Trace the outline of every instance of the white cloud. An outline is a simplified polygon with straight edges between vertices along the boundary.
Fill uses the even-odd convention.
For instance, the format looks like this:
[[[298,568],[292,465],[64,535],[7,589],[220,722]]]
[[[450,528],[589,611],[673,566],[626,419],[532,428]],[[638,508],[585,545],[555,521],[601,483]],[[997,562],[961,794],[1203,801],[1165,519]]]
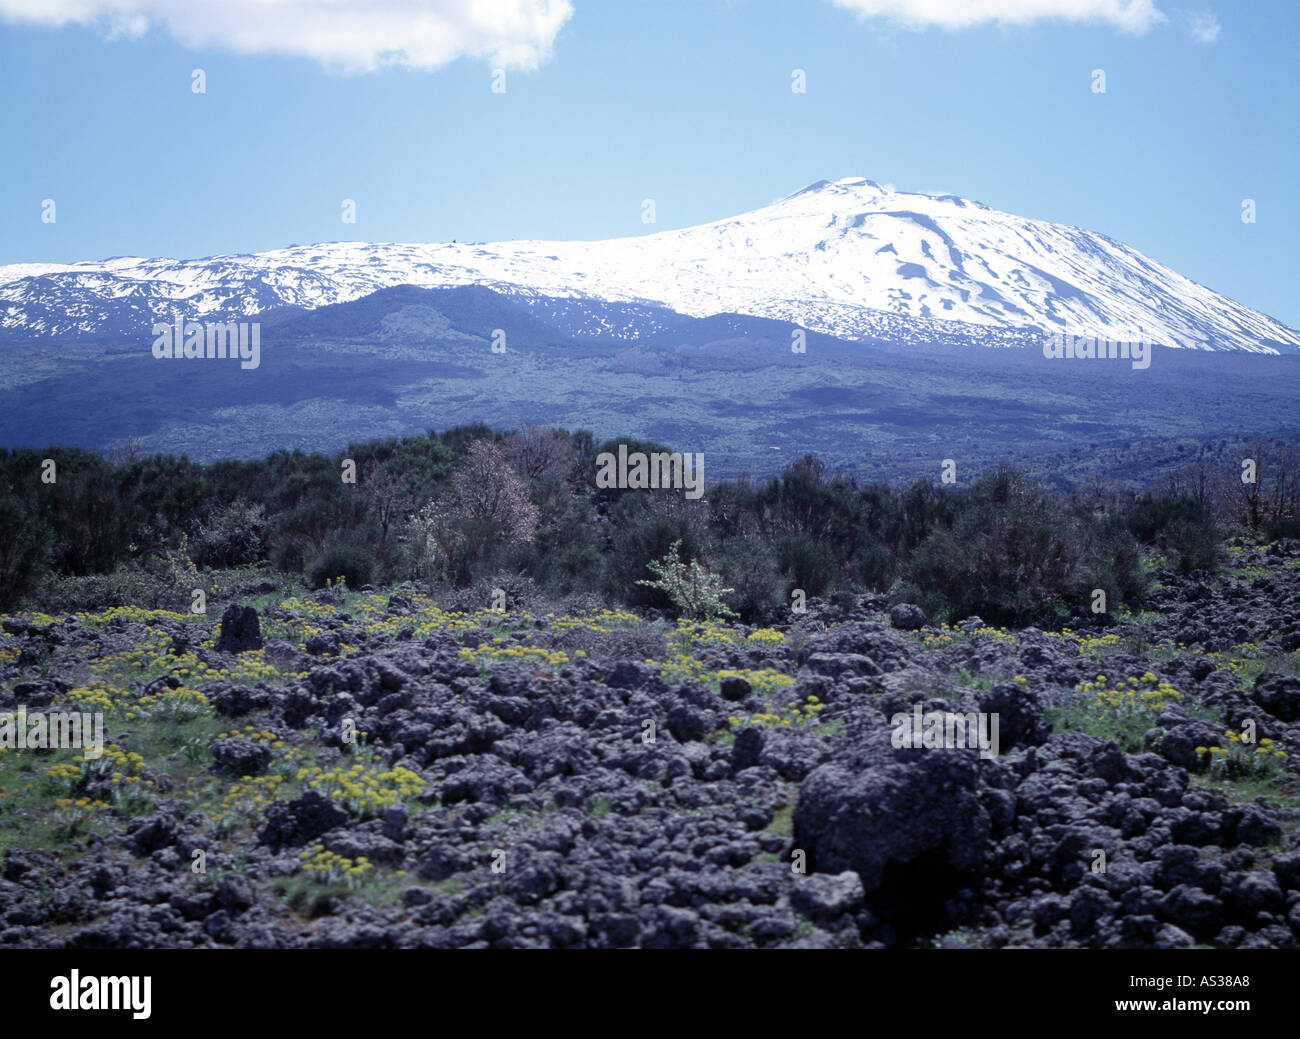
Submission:
[[[307,57],[338,71],[363,72],[390,65],[432,69],[464,56],[486,59],[497,67],[534,68],[548,58],[559,30],[573,14],[572,0],[0,0],[0,20],[54,27],[73,24],[94,27],[111,37],[140,35],[152,28],[162,29],[184,45],[197,49],[224,49],[243,54],[273,54]]]
[[[1192,38],[1198,42],[1207,44],[1215,42],[1219,35],[1221,26],[1217,17],[1212,12],[1198,12],[1189,15],[1189,30]]]
[[[830,0],[837,5],[865,17],[884,17],[915,30],[932,26],[950,29],[960,29],[986,23],[1024,24],[1048,20],[1108,23],[1123,31],[1136,34],[1144,33],[1166,19],[1151,0]]]

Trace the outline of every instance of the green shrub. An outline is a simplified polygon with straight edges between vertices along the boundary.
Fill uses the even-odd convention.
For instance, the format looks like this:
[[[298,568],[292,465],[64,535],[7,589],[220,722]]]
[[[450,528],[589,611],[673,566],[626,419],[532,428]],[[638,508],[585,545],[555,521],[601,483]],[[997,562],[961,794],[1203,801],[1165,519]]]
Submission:
[[[885,544],[872,534],[865,523],[860,523],[851,531],[843,570],[848,578],[856,587],[869,591],[879,591],[888,588],[894,576],[895,568],[893,556]]]
[[[632,492],[614,509],[617,526],[607,556],[608,568],[604,590],[610,595],[633,606],[664,608],[673,605],[667,595],[653,584],[645,585],[640,582],[652,576],[650,561],[663,558],[673,544],[679,545],[681,554],[689,558],[697,558],[704,547],[692,524],[682,516],[667,516],[646,512],[643,492]]]
[[[589,592],[602,586],[606,562],[604,555],[596,545],[585,541],[579,541],[566,545],[559,545],[549,552],[537,552],[529,571],[540,584],[555,594],[565,596],[583,592]]]
[[[1212,524],[1177,519],[1167,527],[1158,542],[1158,546],[1169,558],[1177,570],[1184,575],[1200,570],[1213,570],[1221,563],[1222,553],[1219,532]]]
[[[1266,543],[1286,538],[1295,539],[1300,539],[1300,518],[1274,520],[1266,524],[1264,528],[1264,536]]]
[[[337,582],[341,577],[349,589],[356,589],[371,582],[375,571],[376,561],[374,554],[366,548],[355,544],[339,543],[326,548],[311,561],[307,570],[307,582],[312,589],[324,588],[328,582]]]
[[[153,609],[188,610],[193,586],[181,589],[164,574],[152,572],[135,565],[116,568],[111,573],[80,576],[50,575],[28,599],[30,607],[52,614],[83,612],[100,612],[113,606],[137,606]]]
[[[232,567],[254,562],[261,558],[266,520],[264,507],[237,500],[215,510],[210,518],[201,522],[193,544],[195,560],[200,567]]]
[[[890,589],[888,599],[891,604],[907,603],[920,607],[931,623],[951,622],[963,619],[968,615],[953,616],[951,605],[944,595],[934,591],[925,591],[913,584],[900,582]]]
[[[17,495],[4,495],[0,500],[0,609],[12,608],[33,588],[49,554],[51,532],[25,505]]]
[[[1212,570],[1220,563],[1221,532],[1204,506],[1189,497],[1146,494],[1130,505],[1125,512],[1125,521],[1129,529],[1142,543],[1156,548],[1167,556],[1172,566],[1184,574],[1197,570]]]
[[[909,581],[923,592],[941,597],[953,618],[976,614],[995,625],[1023,622],[1060,607],[1078,588],[1077,569],[1087,531],[1075,524],[1048,492],[1029,483],[1021,474],[1005,468],[978,481],[961,498],[953,529],[932,532],[915,551],[905,573]]]
[[[729,599],[742,620],[748,623],[787,616],[790,607],[789,588],[793,587],[778,568],[774,553],[764,544],[738,536],[723,542],[718,560],[723,582],[734,589]]]
[[[1078,586],[1071,596],[1072,612],[1086,612],[1090,605],[1092,590],[1099,588],[1105,591],[1108,609],[1126,602],[1134,602],[1145,593],[1146,585],[1140,546],[1119,517],[1113,517],[1090,525],[1079,567]],[[1086,517],[1080,517],[1079,522],[1086,525]]]
[[[796,533],[779,538],[774,547],[778,564],[789,580],[791,588],[802,588],[809,597],[822,596],[831,588],[836,576],[836,563],[828,547],[814,540],[806,533]]]

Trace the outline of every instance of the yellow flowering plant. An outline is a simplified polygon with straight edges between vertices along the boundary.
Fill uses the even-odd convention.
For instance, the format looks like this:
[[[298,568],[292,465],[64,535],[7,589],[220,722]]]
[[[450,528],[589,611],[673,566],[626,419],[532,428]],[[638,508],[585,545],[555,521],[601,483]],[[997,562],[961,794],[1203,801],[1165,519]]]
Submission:
[[[1198,759],[1211,776],[1222,779],[1235,780],[1244,778],[1270,781],[1280,777],[1288,754],[1271,738],[1262,738],[1256,743],[1247,743],[1239,733],[1230,729],[1223,734],[1226,745],[1194,748]]]

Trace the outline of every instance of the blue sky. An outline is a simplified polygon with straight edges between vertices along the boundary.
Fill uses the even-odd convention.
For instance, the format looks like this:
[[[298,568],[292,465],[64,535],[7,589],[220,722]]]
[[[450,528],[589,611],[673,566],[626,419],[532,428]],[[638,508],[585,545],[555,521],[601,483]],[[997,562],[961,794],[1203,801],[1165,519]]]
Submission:
[[[1288,0],[1229,5],[1151,0],[966,0],[1001,19],[953,27],[941,0],[493,0],[507,26],[406,23],[422,10],[455,7],[440,0],[378,0],[370,5],[342,3],[359,18],[317,35],[304,29],[322,0],[273,0],[250,29],[251,0],[230,0],[231,21],[188,19],[174,0],[118,0],[126,21],[67,20],[97,0],[0,0],[0,230],[0,263],[94,259],[124,254],[193,257],[328,240],[409,241],[601,238],[645,233],[640,202],[655,198],[658,230],[718,219],[761,206],[819,179],[864,176],[905,190],[953,192],[1011,212],[1086,227],[1119,239],[1215,290],[1300,327],[1294,248],[1300,233],[1300,72],[1300,6]],[[493,68],[507,64],[505,93],[491,91]],[[356,224],[339,220],[343,198],[357,201]],[[58,204],[55,225],[39,219],[46,197]],[[1244,198],[1256,200],[1257,223],[1240,220]],[[791,91],[793,69],[806,70],[807,93]],[[190,90],[195,67],[206,72],[207,93]],[[1106,72],[1106,94],[1092,91],[1092,71]],[[1036,17],[1071,10],[1092,18]]]

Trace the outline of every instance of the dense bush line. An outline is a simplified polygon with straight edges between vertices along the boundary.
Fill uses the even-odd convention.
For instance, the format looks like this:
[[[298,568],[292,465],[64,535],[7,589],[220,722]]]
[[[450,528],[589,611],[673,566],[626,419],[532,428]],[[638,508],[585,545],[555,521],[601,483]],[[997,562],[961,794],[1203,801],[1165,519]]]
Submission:
[[[1014,622],[1087,612],[1095,589],[1103,589],[1112,608],[1142,595],[1142,549],[1158,552],[1184,573],[1215,567],[1222,531],[1209,504],[1177,489],[1142,495],[1112,493],[1062,499],[1006,468],[952,488],[929,480],[895,488],[827,474],[815,456],[805,456],[772,479],[723,481],[698,501],[668,490],[600,489],[595,483],[596,456],[625,442],[630,452],[669,449],[628,439],[598,444],[590,433],[534,428],[504,435],[478,426],[355,445],[335,456],[282,451],[260,460],[201,464],[169,455],[114,457],[65,448],[0,452],[0,607],[92,607],[169,598],[185,602],[195,570],[255,565],[296,575],[315,588],[343,578],[350,586],[415,579],[457,588],[529,587],[557,596],[590,595],[631,606],[674,608],[653,564],[671,553],[720,577],[726,604],[746,620],[761,620],[788,608],[796,588],[809,597],[856,591],[890,592],[938,617]],[[55,461],[55,482],[41,480],[46,458]],[[1295,517],[1274,517],[1282,533]],[[351,462],[356,482],[344,481]]]

